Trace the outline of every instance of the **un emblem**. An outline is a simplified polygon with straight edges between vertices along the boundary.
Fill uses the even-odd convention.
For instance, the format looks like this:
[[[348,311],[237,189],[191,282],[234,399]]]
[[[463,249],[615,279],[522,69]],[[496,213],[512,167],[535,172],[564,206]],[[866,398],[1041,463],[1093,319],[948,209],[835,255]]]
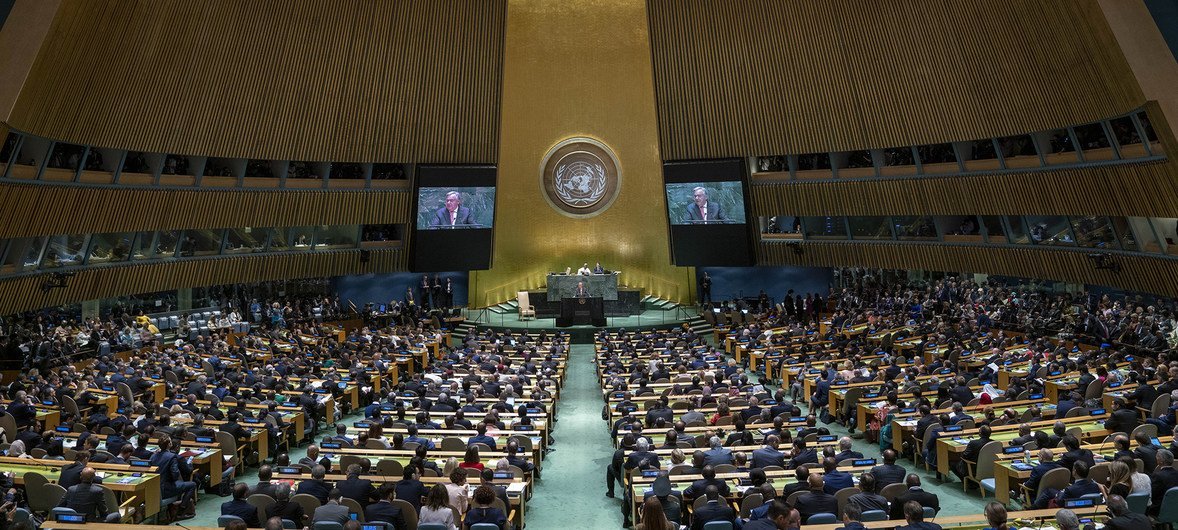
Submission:
[[[606,145],[589,138],[570,138],[559,143],[547,152],[541,167],[541,186],[544,196],[551,206],[563,214],[573,217],[591,217],[605,210],[617,196],[620,186],[620,172],[616,158]]]

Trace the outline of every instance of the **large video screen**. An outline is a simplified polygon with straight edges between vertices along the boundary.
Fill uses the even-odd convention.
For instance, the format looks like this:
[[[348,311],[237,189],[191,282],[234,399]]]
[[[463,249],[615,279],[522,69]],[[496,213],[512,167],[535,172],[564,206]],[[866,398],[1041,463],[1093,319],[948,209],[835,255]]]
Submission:
[[[473,229],[492,228],[496,189],[492,187],[422,187],[418,189],[417,230]]]
[[[412,270],[418,272],[434,272],[484,270],[491,267],[497,171],[494,166],[421,165],[417,169],[413,209],[415,215],[413,240],[410,247]]]
[[[674,225],[718,224],[742,224],[746,221],[742,182],[717,182],[666,183],[666,193],[670,223]]]
[[[752,233],[746,217],[747,169],[743,160],[736,159],[664,163],[664,177],[673,263],[680,266],[753,266]]]

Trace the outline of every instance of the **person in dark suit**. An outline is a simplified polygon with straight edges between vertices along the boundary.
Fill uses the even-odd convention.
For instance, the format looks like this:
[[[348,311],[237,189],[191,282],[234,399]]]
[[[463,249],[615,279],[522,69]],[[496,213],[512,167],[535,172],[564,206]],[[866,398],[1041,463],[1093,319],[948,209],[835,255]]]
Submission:
[[[686,212],[688,221],[726,221],[728,219],[720,204],[708,200],[707,190],[701,186],[693,188],[693,202],[687,206]]]
[[[236,516],[244,520],[247,527],[255,528],[260,526],[257,514],[257,508],[245,500],[248,494],[249,488],[245,483],[236,483],[233,489],[233,496],[232,500],[226,502],[221,505],[221,515],[227,515]]]
[[[968,473],[968,467],[965,461],[977,462],[982,448],[990,442],[991,430],[988,425],[983,425],[979,430],[979,437],[970,441],[964,450],[959,461],[954,464],[953,471],[957,476],[963,480]]]
[[[896,527],[896,530],[941,530],[941,526],[937,524],[923,521],[923,507],[919,502],[913,501],[908,501],[902,504],[903,515],[907,525]]]
[[[277,517],[295,522],[296,526],[302,526],[305,515],[301,505],[296,502],[291,502],[291,487],[286,483],[278,485],[275,498],[277,502],[265,509],[267,518]]]
[[[778,450],[779,440],[776,435],[770,435],[765,437],[765,445],[761,448],[752,451],[751,464],[751,468],[762,468],[768,466],[777,466],[784,467],[784,453]]]
[[[258,481],[255,485],[249,492],[250,495],[257,494],[267,495],[273,498],[277,498],[277,492],[278,488],[276,484],[271,483],[272,477],[272,468],[268,465],[262,465],[258,471]]]
[[[487,445],[492,451],[496,450],[496,444],[495,439],[487,435],[487,425],[484,423],[480,423],[476,428],[477,435],[467,440],[467,445],[471,446],[477,443],[481,443]]]
[[[1082,403],[1082,399],[1080,399],[1079,395],[1073,392],[1068,394],[1067,396],[1060,399],[1056,409],[1055,418],[1059,418],[1061,419],[1065,417],[1068,411]]]
[[[635,449],[627,458],[623,466],[625,470],[647,467],[659,467],[659,458],[657,454],[650,451],[649,443],[644,438],[636,442]]]
[[[1045,448],[1039,451],[1039,462],[1032,470],[1030,476],[1024,481],[1024,485],[1030,492],[1037,492],[1041,480],[1050,470],[1062,468],[1061,466],[1053,460],[1053,453],[1051,449]]]
[[[918,503],[922,508],[927,507],[933,508],[934,512],[939,512],[939,501],[938,496],[932,493],[924,491],[921,486],[921,481],[919,476],[915,474],[909,474],[904,482],[909,490],[901,494],[896,497],[891,504],[890,520],[906,519],[906,514],[904,507],[908,502],[913,501]]]
[[[837,469],[838,464],[834,457],[828,457],[823,460],[824,473],[823,477],[824,483],[824,492],[834,495],[841,489],[854,487],[854,481],[851,474]]]
[[[787,499],[791,494],[801,491],[806,491],[808,488],[808,478],[810,475],[810,465],[802,465],[795,469],[795,481],[787,484],[783,486],[781,496],[783,499]]]
[[[84,450],[76,451],[75,458],[75,462],[65,466],[61,469],[58,484],[67,490],[73,486],[81,483],[80,475],[87,466],[89,459],[89,452]],[[95,481],[101,484],[101,479],[96,478]]]
[[[1138,445],[1133,451],[1132,456],[1136,459],[1141,459],[1143,463],[1143,473],[1151,475],[1157,466],[1157,454],[1160,448],[1152,443],[1151,436],[1144,432],[1137,432],[1134,438]]]
[[[428,490],[419,479],[416,466],[406,466],[403,471],[403,479],[395,484],[395,497],[406,501],[413,507],[415,513],[420,512],[421,500],[429,494]],[[484,473],[491,470],[483,469]]]
[[[864,457],[862,453],[852,450],[852,439],[849,437],[842,437],[838,444],[840,452],[835,455],[835,460],[840,463],[846,460],[850,460],[863,459]]]
[[[824,492],[824,483],[821,475],[813,472],[807,480],[809,492],[801,494],[796,500],[795,507],[799,512],[803,521],[816,514],[821,513],[838,514],[838,502],[835,496]]]
[[[816,450],[811,448],[807,448],[806,443],[801,437],[794,440],[794,456],[790,460],[787,467],[789,469],[794,469],[803,464],[818,464],[818,459]]]
[[[1049,499],[1043,498],[1054,494],[1057,505],[1061,505],[1068,500],[1078,499],[1085,495],[1096,493],[1103,493],[1102,486],[1089,478],[1089,466],[1083,462],[1076,462],[1072,468],[1073,482],[1064,489],[1056,492],[1051,489],[1046,490],[1035,503],[1036,509],[1046,508]]]
[[[1111,530],[1137,530],[1150,528],[1152,524],[1149,518],[1142,514],[1130,512],[1126,500],[1122,497],[1118,495],[1110,495],[1107,500],[1107,507],[1112,518],[1105,522],[1104,528]]]
[[[68,489],[57,506],[71,509],[87,517],[87,521],[103,521],[109,514],[105,501],[105,497],[102,487],[95,484],[95,472],[93,468],[86,467],[81,470],[79,482]]]
[[[343,497],[355,500],[363,510],[370,503],[377,500],[377,492],[371,481],[360,477],[363,468],[358,464],[352,464],[348,466],[346,479],[337,483],[335,488],[339,489]]]
[[[1066,435],[1061,442],[1065,450],[1064,454],[1060,457],[1059,462],[1060,466],[1070,470],[1076,462],[1082,462],[1091,467],[1094,463],[1094,455],[1090,450],[1080,448],[1080,442],[1075,436]]]
[[[322,465],[317,465],[312,468],[312,479],[300,482],[296,491],[297,494],[309,494],[319,499],[321,503],[326,503],[329,495],[332,492],[333,486],[325,480],[326,470]]]
[[[469,208],[461,206],[461,195],[456,191],[451,191],[446,194],[444,207],[437,210],[431,223],[431,227],[459,226],[464,225],[471,225],[475,224]]]
[[[742,526],[742,530],[778,530],[788,528],[796,528],[801,525],[795,525],[791,526],[790,521],[795,519],[799,519],[801,515],[782,499],[774,499],[774,500],[767,504],[768,508],[764,517],[759,519],[752,520]]]
[[[902,482],[907,474],[907,472],[903,467],[896,464],[897,454],[894,449],[888,448],[882,452],[884,463],[873,467],[870,472],[876,478],[876,486],[880,490],[889,485]]]
[[[840,530],[866,530],[866,527],[861,523],[862,511],[860,507],[853,503],[848,503],[843,509],[842,518],[844,525]]]
[[[1104,427],[1111,433],[1121,432],[1129,434],[1140,424],[1138,413],[1120,400],[1114,400],[1112,406],[1113,410],[1109,418],[1105,420]]]
[[[874,476],[869,472],[860,474],[859,483],[860,493],[851,496],[848,500],[847,505],[856,505],[862,512],[874,510],[879,510],[886,513],[889,508],[889,503],[887,499],[878,494],[876,487],[876,481]]]
[[[720,498],[718,489],[714,486],[708,485],[703,492],[708,500],[704,505],[694,511],[692,526],[692,530],[702,530],[705,524],[712,521],[721,521],[734,522],[735,516],[735,511]]]
[[[938,422],[938,418],[931,413],[931,408],[927,405],[923,405],[919,407],[920,418],[915,427],[915,438],[922,441],[927,428],[933,424]]]
[[[1156,452],[1156,468],[1150,476],[1151,482],[1151,503],[1146,514],[1158,516],[1166,492],[1171,488],[1178,487],[1178,469],[1175,469],[1173,453],[1167,449],[1161,449]]]
[[[381,501],[369,505],[365,510],[365,520],[368,522],[381,522],[392,523],[397,530],[406,530],[406,525],[405,520],[400,508],[392,502],[396,496],[396,489],[392,484],[387,484],[381,487],[380,495]]]
[[[579,281],[575,287],[574,296],[578,298],[584,298],[589,296],[588,290],[583,281]]]
[[[715,478],[715,469],[709,465],[705,465],[702,469],[701,474],[702,478],[693,482],[690,486],[683,491],[684,498],[690,501],[703,494],[708,486],[715,486],[720,494],[727,497],[730,490],[727,481],[719,480]]]
[[[150,458],[150,466],[155,467],[158,471],[160,478],[161,498],[178,497],[184,509],[180,517],[189,518],[195,516],[195,506],[194,499],[197,486],[195,482],[184,479],[181,473],[178,455],[167,448],[171,446],[171,437],[165,434],[160,436],[157,442],[161,449]]]

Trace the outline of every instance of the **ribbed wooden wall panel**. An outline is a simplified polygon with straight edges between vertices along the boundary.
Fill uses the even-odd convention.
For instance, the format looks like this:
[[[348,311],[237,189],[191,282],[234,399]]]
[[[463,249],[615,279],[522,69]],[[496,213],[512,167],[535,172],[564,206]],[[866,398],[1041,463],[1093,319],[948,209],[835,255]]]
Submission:
[[[407,270],[407,253],[400,249],[371,250],[369,263],[360,263],[360,250],[295,253],[276,255],[230,257],[141,263],[84,270],[67,279],[68,287],[44,292],[39,288],[47,275],[0,280],[0,314],[10,314],[16,312],[127,294],[147,293],[171,289],[274,280],[402,271]]]
[[[762,241],[759,247],[758,263],[762,265],[783,266],[854,266],[878,268],[983,273],[1117,287],[1133,291],[1154,293],[1169,296],[1178,296],[1178,260],[1140,256],[1117,255],[1114,259],[1122,265],[1121,273],[1096,269],[1085,252],[1046,249],[927,244],[802,242],[800,255],[784,243]]]
[[[895,0],[866,2],[859,0],[648,0],[662,155],[665,160],[839,151],[977,139],[1042,130],[1107,118],[1140,106],[1144,98],[1094,0]]]
[[[751,186],[752,210],[756,216],[789,215],[958,215],[965,214],[998,215],[1006,214],[1065,215],[1178,216],[1178,169],[1171,160],[1124,165],[967,176],[890,179],[875,179],[757,184]]]
[[[410,220],[411,193],[399,190],[344,191],[315,191],[167,190],[101,188],[25,184],[0,186],[0,235],[0,239],[41,235],[197,228],[269,227],[366,224],[403,224]]]
[[[147,151],[248,158],[351,161],[492,163],[496,161],[506,0],[341,0],[326,2],[315,0],[65,0],[10,119],[15,128],[64,141]]]

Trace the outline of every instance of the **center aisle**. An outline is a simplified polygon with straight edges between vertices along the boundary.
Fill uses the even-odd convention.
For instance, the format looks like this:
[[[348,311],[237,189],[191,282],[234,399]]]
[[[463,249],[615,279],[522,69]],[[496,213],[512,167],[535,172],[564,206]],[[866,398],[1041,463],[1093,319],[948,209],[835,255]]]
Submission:
[[[571,344],[565,387],[560,396],[557,428],[554,432],[556,450],[547,457],[543,470],[543,477],[529,502],[526,523],[529,528],[539,530],[566,528],[615,530],[621,527],[621,514],[618,500],[605,497],[605,469],[615,450],[601,417],[602,401],[593,361],[594,349],[592,344]]]

